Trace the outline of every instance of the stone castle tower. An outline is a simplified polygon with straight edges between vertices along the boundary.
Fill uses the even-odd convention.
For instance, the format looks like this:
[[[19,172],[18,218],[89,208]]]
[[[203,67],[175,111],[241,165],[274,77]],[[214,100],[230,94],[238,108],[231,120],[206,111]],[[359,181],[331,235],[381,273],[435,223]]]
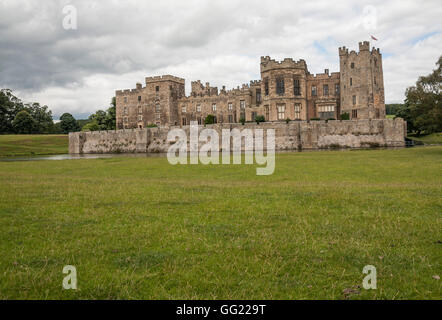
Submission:
[[[339,48],[341,93],[340,98],[341,114],[346,113],[350,114],[350,119],[374,119],[385,118],[385,108],[384,87],[382,63],[382,56],[379,50],[374,48],[370,51],[370,45],[368,41],[359,42],[359,52],[351,51],[350,54],[346,47]]]

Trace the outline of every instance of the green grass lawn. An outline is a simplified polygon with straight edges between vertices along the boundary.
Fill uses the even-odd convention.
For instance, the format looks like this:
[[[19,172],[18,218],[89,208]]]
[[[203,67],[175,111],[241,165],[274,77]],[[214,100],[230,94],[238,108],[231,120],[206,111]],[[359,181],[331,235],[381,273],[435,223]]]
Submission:
[[[422,142],[425,144],[442,144],[442,132],[438,132],[440,133],[435,133],[423,136],[418,137],[414,136],[409,136],[410,139]]]
[[[0,157],[25,156],[39,155],[62,154],[68,153],[68,135],[0,135]]]
[[[0,299],[344,299],[441,299],[441,281],[435,278],[442,276],[442,147],[420,147],[411,149],[285,153],[277,155],[275,175],[269,176],[256,176],[256,166],[193,166],[172,166],[163,158],[120,158],[85,160],[19,162],[0,162]],[[357,289],[346,297],[343,290],[362,286],[363,275],[362,270],[367,264],[377,267],[377,290]],[[63,270],[64,265],[75,265],[78,273],[78,291],[62,290]]]

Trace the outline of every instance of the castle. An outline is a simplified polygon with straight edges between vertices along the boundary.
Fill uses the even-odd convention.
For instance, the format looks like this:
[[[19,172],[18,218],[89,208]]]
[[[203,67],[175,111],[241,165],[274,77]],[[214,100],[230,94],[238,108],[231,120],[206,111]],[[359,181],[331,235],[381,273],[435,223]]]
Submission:
[[[204,85],[199,81],[191,82],[191,95],[185,96],[185,79],[167,75],[145,78],[145,87],[138,82],[135,89],[116,91],[116,115],[117,129],[144,128],[152,125],[161,126],[187,126],[194,120],[203,125],[207,115],[213,115],[215,123],[237,123],[243,121],[254,121],[257,116],[264,116],[266,122],[286,121],[284,120],[341,119],[342,114],[348,114],[350,120],[385,119],[384,83],[383,79],[382,56],[378,48],[370,49],[369,41],[359,42],[359,52],[351,51],[344,47],[339,48],[340,72],[331,72],[327,69],[321,74],[314,75],[310,73],[304,60],[295,61],[289,58],[277,62],[269,57],[261,57],[261,78],[228,91],[224,86],[219,90],[208,83]]]

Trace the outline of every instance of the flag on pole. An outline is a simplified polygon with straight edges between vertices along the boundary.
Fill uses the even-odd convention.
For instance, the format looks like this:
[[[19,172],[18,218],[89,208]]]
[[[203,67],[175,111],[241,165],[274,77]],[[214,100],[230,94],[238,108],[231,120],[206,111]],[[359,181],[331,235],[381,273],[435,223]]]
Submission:
[[[376,41],[378,40],[378,39],[371,35],[371,39],[372,39]]]

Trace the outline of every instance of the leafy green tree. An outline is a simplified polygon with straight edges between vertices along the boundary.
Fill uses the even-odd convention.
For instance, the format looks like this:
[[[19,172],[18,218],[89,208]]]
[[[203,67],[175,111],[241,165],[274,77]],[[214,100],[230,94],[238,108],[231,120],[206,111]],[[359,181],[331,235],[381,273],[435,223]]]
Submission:
[[[83,126],[81,130],[84,131],[98,131],[102,130],[100,125],[95,121],[92,121]]]
[[[52,113],[48,108],[48,106],[42,106],[38,103],[34,103],[27,105],[25,105],[25,109],[31,116],[35,121],[35,128],[34,133],[52,133],[54,124],[53,122]]]
[[[30,134],[34,132],[36,128],[36,123],[35,121],[29,113],[28,111],[24,110],[22,110],[17,114],[12,123],[14,131],[17,133],[24,134]]]
[[[1,89],[0,92],[0,133],[13,133],[14,131],[13,125],[12,123],[18,113],[24,109],[23,103],[20,99],[13,95],[11,90],[7,89]]]
[[[89,117],[90,123],[95,122],[95,124],[99,126],[101,128],[98,130],[106,130],[107,128],[106,122],[107,116],[107,115],[106,111],[100,110],[93,114]]]
[[[80,130],[79,126],[77,122],[73,116],[69,113],[64,113],[60,118],[60,126],[63,132],[63,133],[76,132]]]
[[[415,86],[409,87],[406,91],[406,95],[405,106],[398,112],[397,116],[400,116],[407,120],[410,129],[415,130],[418,135],[422,133],[428,134],[442,131],[442,98],[441,94],[442,82],[442,55],[436,64],[437,68],[432,73],[427,76],[423,76],[418,79]]]
[[[113,103],[112,105],[107,111],[107,113],[105,121],[106,129],[109,130],[115,130],[116,128],[116,107]],[[114,97],[113,100],[115,99]]]

